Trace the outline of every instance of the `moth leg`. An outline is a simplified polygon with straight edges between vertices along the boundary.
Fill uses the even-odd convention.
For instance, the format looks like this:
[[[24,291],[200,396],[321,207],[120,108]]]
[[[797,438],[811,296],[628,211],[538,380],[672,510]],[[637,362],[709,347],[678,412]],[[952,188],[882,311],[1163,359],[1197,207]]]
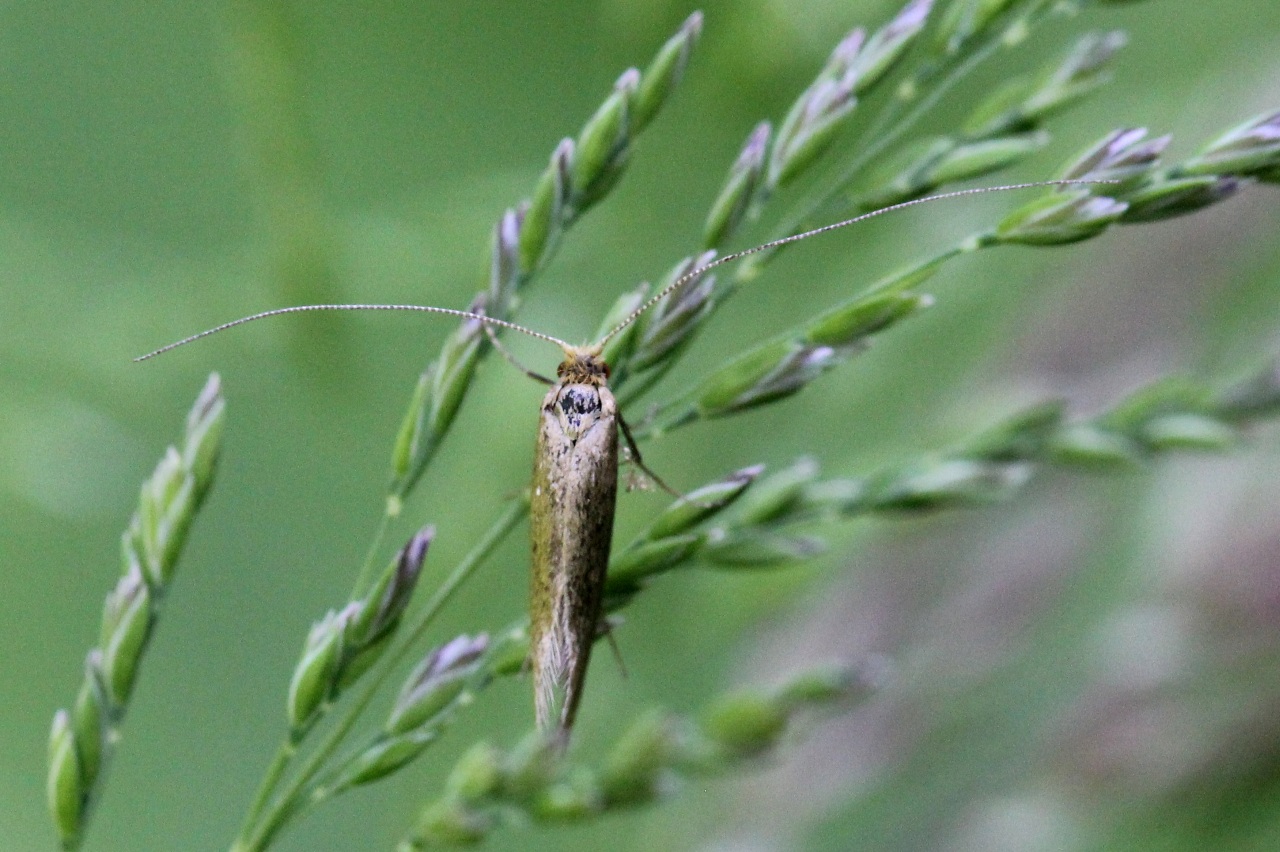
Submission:
[[[556,381],[526,367],[515,358],[500,342],[490,323],[483,323],[484,330],[491,344],[507,362],[530,378],[546,385],[556,385]]]
[[[625,419],[619,411],[618,421],[630,455],[632,463],[642,471],[661,488],[674,497],[683,499],[684,495],[672,488],[666,483],[644,463],[640,452]]]
[[[669,494],[678,499],[689,500],[688,496],[674,489],[664,482],[660,477],[644,464],[639,450],[626,421],[619,411],[618,420],[630,457],[630,461]],[[716,503],[695,502],[696,505],[702,508],[720,508]]]
[[[597,637],[603,636],[607,640],[612,650],[613,655],[623,678],[627,679],[629,675],[618,644],[614,635],[614,630],[621,622],[620,618],[608,616],[602,616],[597,627]]]

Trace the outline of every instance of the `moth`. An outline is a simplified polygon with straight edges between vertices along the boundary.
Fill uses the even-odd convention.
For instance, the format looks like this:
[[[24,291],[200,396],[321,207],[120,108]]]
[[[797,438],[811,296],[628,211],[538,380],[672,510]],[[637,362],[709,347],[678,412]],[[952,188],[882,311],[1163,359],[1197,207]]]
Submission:
[[[592,345],[575,346],[555,337],[501,319],[467,311],[420,305],[330,304],[278,308],[231,321],[170,344],[134,360],[142,361],[232,327],[272,316],[313,311],[348,310],[413,311],[460,317],[515,331],[558,345],[564,354],[555,381],[524,371],[552,385],[540,406],[530,499],[531,537],[530,656],[537,727],[566,743],[580,704],[593,644],[604,628],[602,607],[615,511],[619,461],[619,432],[629,445],[632,460],[660,484],[664,484],[645,467],[608,384],[610,371],[601,354],[609,341],[672,292],[714,268],[746,256],[839,229],[888,212],[943,199],[988,192],[1077,183],[1112,183],[1116,181],[1064,180],[977,188],[935,195],[903,202],[717,258],[687,272],[659,291]],[[494,347],[512,360],[491,333]]]
[[[530,499],[532,561],[530,601],[530,642],[537,726],[566,738],[575,718],[590,656],[602,616],[602,601],[611,544],[617,487],[619,414],[616,401],[608,386],[609,369],[595,349],[570,350],[556,372],[559,379],[541,402]]]

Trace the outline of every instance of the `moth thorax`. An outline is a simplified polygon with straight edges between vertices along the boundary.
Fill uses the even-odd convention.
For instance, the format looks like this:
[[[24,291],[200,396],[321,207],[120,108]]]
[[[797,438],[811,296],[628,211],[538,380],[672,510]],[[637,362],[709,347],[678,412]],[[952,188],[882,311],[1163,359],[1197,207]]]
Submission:
[[[605,385],[609,377],[609,367],[600,357],[599,351],[593,347],[583,347],[566,350],[566,359],[557,367],[557,375],[564,384],[578,384]]]

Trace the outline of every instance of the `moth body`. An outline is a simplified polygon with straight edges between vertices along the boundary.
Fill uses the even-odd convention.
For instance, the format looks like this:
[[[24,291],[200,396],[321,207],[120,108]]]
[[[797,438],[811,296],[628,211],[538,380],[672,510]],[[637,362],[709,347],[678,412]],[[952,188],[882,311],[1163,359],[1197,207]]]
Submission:
[[[607,385],[608,369],[593,349],[571,349],[557,372],[559,380],[542,400],[531,494],[531,530],[532,546],[530,651],[538,728],[567,734],[577,713],[592,647],[601,624],[603,592],[609,557],[616,498],[618,423],[617,404]]]

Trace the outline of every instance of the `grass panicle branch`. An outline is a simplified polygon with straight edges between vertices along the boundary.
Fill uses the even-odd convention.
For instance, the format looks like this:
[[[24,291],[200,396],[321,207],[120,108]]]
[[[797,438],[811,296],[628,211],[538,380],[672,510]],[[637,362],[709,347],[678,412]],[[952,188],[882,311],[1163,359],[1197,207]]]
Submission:
[[[900,463],[863,477],[822,477],[817,461],[807,458],[765,475],[762,467],[749,468],[692,493],[726,495],[721,505],[702,513],[693,513],[689,504],[678,500],[645,531],[616,553],[610,563],[606,607],[612,612],[626,605],[657,576],[700,563],[727,570],[778,568],[806,560],[825,552],[825,541],[814,533],[825,525],[869,515],[915,513],[986,507],[1010,500],[1046,465],[1092,473],[1133,469],[1173,452],[1222,452],[1236,445],[1250,426],[1280,413],[1280,384],[1275,361],[1239,383],[1220,391],[1183,379],[1169,379],[1141,389],[1108,412],[1084,420],[1068,420],[1063,402],[1036,404],[983,431],[951,451]]]
[[[660,50],[644,73],[632,68],[623,73],[606,99],[574,139],[565,139],[557,146],[531,197],[503,214],[495,230],[490,288],[475,295],[467,310],[505,319],[513,312],[517,298],[549,260],[564,233],[585,211],[605,197],[621,177],[638,134],[648,125],[679,82],[701,30],[702,14],[692,14]],[[394,513],[419,480],[449,428],[472,381],[476,365],[487,350],[487,339],[481,323],[469,319],[447,340],[436,360],[424,371],[407,412],[393,454],[390,508]]]
[[[485,561],[528,512],[528,499],[523,497],[512,500],[472,548],[435,589],[410,626],[399,629],[399,642],[383,655],[364,682],[361,689],[282,790],[278,791],[299,745],[291,735],[278,751],[262,781],[237,837],[231,847],[232,852],[258,852],[267,849],[287,824],[334,791],[317,780],[397,666],[408,659],[425,638],[430,627],[451,598]]]
[[[999,245],[1056,246],[1097,238],[1112,225],[1152,222],[1193,212],[1228,198],[1246,181],[1280,167],[1280,147],[1268,140],[1280,123],[1276,113],[1266,113],[1228,132],[1204,149],[1213,152],[1228,144],[1248,149],[1224,166],[1224,172],[1183,176],[1200,169],[1203,155],[1170,168],[1159,167],[1159,157],[1172,138],[1167,135],[1148,140],[1144,128],[1124,128],[1113,131],[1072,159],[1062,172],[1063,179],[1119,181],[1105,187],[1105,196],[1092,188],[1063,187],[1047,192],[1010,213],[992,229],[973,234],[927,260],[916,263],[873,284],[864,293],[835,306],[792,329],[733,358],[682,397],[658,406],[661,413],[648,424],[644,432],[663,433],[696,420],[724,416],[788,397],[867,347],[872,337],[933,303],[932,296],[911,292],[954,257]]]
[[[331,610],[312,627],[292,676],[286,703],[286,713],[293,741],[300,741],[307,731],[340,696],[344,689],[354,682],[378,660],[393,637],[414,590],[435,530],[428,525],[413,536],[393,559],[366,597],[349,603],[339,611]]]
[[[773,690],[745,690],[720,697],[697,716],[687,717],[656,709],[643,714],[621,733],[598,769],[570,762],[541,734],[532,733],[508,752],[486,743],[477,744],[460,759],[446,782],[444,795],[424,806],[409,836],[396,848],[401,852],[475,844],[504,824],[572,823],[654,803],[674,793],[682,779],[715,776],[754,764],[777,748],[802,713],[855,703],[870,693],[884,677],[878,666],[859,667],[827,667],[806,672]]]
[[[49,740],[48,805],[63,849],[79,848],[95,801],[100,795],[108,764],[121,735],[121,729],[143,657],[155,627],[191,525],[212,484],[220,451],[225,408],[219,376],[213,373],[203,387],[187,417],[181,442],[168,448],[150,478],[142,484],[138,506],[121,541],[122,576],[105,600],[99,642],[86,656],[84,679],[72,709],[56,711]]]
[[[913,1],[867,41],[863,29],[855,29],[837,45],[824,67],[783,119],[776,134],[768,122],[759,123],[747,139],[708,215],[703,240],[705,246],[721,245],[744,223],[759,216],[780,186],[815,171],[819,191],[805,205],[809,210],[799,226],[784,228],[782,235],[792,235],[820,224],[812,217],[821,210],[830,218],[916,198],[944,186],[1010,167],[1047,144],[1049,138],[1042,126],[1047,118],[1074,103],[1106,81],[1105,68],[1126,39],[1121,32],[1084,36],[1072,49],[993,105],[984,105],[969,122],[974,128],[954,136],[917,140],[902,147],[905,152],[880,165],[860,197],[850,205],[849,186],[920,118],[914,113],[880,137],[864,143],[852,159],[857,168],[840,165],[847,157],[825,156],[853,110],[857,97],[873,90],[905,56],[928,20],[933,4]],[[737,275],[718,284],[708,280],[701,310],[685,334],[685,342],[733,292],[737,285],[756,276],[779,248],[759,252],[740,265]],[[799,382],[845,359],[850,352],[830,351],[796,353],[790,371],[779,365],[783,388],[760,388],[762,399]],[[1111,221],[1105,216],[1115,208],[1083,192],[1079,206],[1066,205],[1058,218],[1076,224],[1075,240],[1100,232]],[[672,367],[683,346],[662,354],[670,359],[646,378],[639,391],[647,390]],[[1015,4],[1021,10],[1023,26],[1040,20],[1045,13],[1042,3]],[[970,69],[965,66],[937,86],[939,96]],[[1034,240],[1028,227],[1013,237]],[[884,121],[893,112],[893,103],[884,108]],[[976,29],[982,30],[994,20],[994,14]],[[628,388],[624,400],[639,395]],[[841,170],[839,179],[832,180],[829,173]]]

